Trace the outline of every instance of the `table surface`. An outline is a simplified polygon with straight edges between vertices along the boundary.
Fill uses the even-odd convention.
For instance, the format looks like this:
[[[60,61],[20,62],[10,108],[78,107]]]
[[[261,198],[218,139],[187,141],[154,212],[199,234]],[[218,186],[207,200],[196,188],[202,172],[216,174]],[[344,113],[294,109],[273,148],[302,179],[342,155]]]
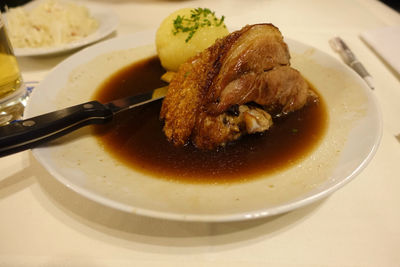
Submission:
[[[400,266],[400,104],[400,75],[394,72],[369,49],[359,36],[363,31],[391,25],[400,25],[400,14],[375,0],[304,0],[300,1],[280,0],[213,1],[119,0],[115,1],[93,0],[87,3],[108,7],[117,13],[120,19],[119,27],[113,37],[156,28],[164,16],[181,7],[208,7],[226,16],[227,25],[238,26],[260,22],[272,22],[280,28],[284,35],[316,47],[338,58],[328,45],[328,40],[337,34],[345,40],[375,79],[376,88],[374,92],[383,113],[383,136],[377,153],[368,166],[349,184],[324,200],[282,215],[256,220],[228,223],[198,223],[167,221],[128,214],[102,206],[73,192],[57,181],[35,160],[29,151],[23,152],[0,159],[0,266],[181,266],[346,266]],[[18,58],[25,81],[41,81],[53,67],[73,53],[50,57]]]

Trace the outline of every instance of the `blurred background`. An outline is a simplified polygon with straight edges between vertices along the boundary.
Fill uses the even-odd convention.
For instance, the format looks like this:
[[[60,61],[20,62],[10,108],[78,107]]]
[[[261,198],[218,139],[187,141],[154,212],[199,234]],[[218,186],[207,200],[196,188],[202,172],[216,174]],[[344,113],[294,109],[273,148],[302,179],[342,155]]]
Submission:
[[[13,7],[18,6],[30,1],[31,0],[0,0],[0,4],[1,10],[2,11],[4,12],[4,8],[7,4],[8,7]],[[379,0],[382,2],[391,7],[399,12],[400,12],[400,1],[398,0]]]
[[[391,7],[399,12],[400,12],[400,1],[398,0],[382,0],[380,1]]]

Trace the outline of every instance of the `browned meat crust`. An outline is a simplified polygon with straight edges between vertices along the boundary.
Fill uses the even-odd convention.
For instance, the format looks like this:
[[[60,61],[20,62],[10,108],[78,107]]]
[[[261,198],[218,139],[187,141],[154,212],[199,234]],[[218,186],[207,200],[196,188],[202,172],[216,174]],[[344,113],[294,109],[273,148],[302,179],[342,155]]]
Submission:
[[[165,120],[164,131],[168,139],[176,145],[185,145],[190,139],[199,148],[211,149],[238,138],[243,134],[267,130],[272,124],[271,116],[264,110],[246,106],[250,101],[262,106],[267,110],[273,110],[284,113],[290,112],[300,108],[305,104],[309,95],[309,89],[306,82],[298,71],[290,67],[290,54],[281,34],[277,28],[271,24],[258,24],[247,26],[238,31],[234,32],[222,39],[217,40],[215,44],[180,66],[179,70],[171,81],[168,92],[162,106],[160,117]],[[233,116],[226,112],[233,106],[239,107],[239,113]]]
[[[246,29],[242,29],[242,31],[233,33],[223,39],[217,40],[215,44],[185,63],[181,65],[177,73],[174,77],[169,86],[168,92],[163,102],[160,117],[165,120],[164,131],[168,139],[177,145],[181,145],[185,144],[190,136],[195,124],[204,97],[208,92],[213,80],[218,73],[221,67],[221,60],[226,54],[235,42]]]

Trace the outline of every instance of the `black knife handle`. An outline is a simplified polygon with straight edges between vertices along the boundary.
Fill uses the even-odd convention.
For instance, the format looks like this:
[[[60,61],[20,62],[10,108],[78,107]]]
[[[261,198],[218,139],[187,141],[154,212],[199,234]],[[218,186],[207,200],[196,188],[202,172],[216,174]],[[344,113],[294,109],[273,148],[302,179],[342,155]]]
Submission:
[[[0,157],[32,148],[40,144],[59,137],[86,125],[93,124],[100,124],[105,123],[111,120],[113,116],[112,111],[97,101],[92,101],[86,103],[70,107],[28,119],[14,122],[0,128]]]

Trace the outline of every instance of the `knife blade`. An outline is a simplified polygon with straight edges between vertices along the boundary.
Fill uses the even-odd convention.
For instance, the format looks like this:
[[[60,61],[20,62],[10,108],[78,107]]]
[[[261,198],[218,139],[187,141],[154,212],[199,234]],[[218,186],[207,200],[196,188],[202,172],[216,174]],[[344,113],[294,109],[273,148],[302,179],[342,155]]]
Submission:
[[[115,114],[158,100],[163,99],[169,87],[165,86],[149,92],[115,100],[105,104],[96,101],[92,101],[84,103],[23,120],[13,122],[5,126],[0,127],[0,157],[6,156],[14,153],[33,148],[39,145],[62,136],[87,125],[94,124],[103,124],[112,121]]]

